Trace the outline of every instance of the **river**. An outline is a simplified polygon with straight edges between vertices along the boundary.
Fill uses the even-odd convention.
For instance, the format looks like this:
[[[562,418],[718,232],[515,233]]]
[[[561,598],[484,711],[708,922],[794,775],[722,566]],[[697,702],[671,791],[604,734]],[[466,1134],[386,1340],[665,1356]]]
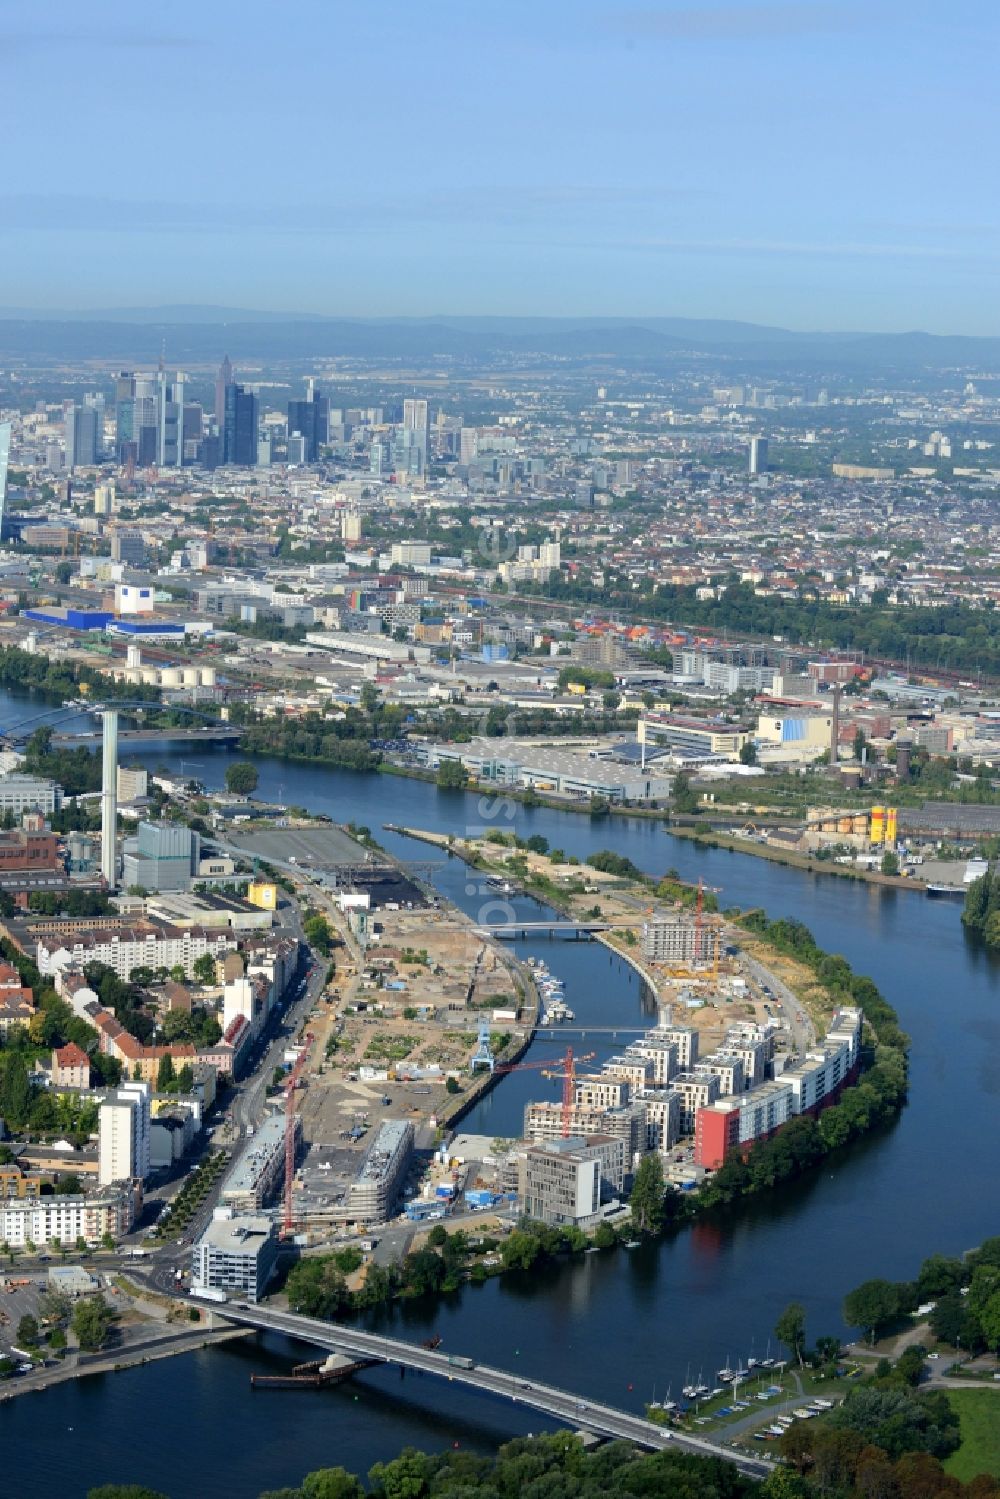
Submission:
[[[912,1037],[911,1101],[898,1122],[851,1149],[812,1176],[715,1222],[698,1224],[641,1250],[593,1256],[525,1278],[505,1277],[430,1306],[409,1304],[383,1314],[400,1335],[417,1338],[439,1329],[448,1347],[633,1408],[704,1370],[705,1377],[733,1356],[762,1355],[778,1313],[793,1298],[806,1305],[809,1336],[840,1331],[843,1293],[868,1276],[907,1277],[931,1251],[960,1252],[999,1230],[994,1191],[1000,1058],[999,965],[963,933],[956,904],[796,870],[671,838],[661,826],[614,816],[595,821],[576,813],[517,807],[517,828],[581,858],[598,847],[615,849],[652,874],[671,869],[721,888],[721,902],[801,918],[825,948],[841,953],[882,987]],[[286,1366],[293,1349],[277,1338],[166,1360],[137,1370],[76,1381],[2,1406],[0,1496],[78,1495],[102,1480],[143,1482],[176,1498],[211,1493],[251,1499],[262,1489],[292,1483],[312,1468],[339,1463],[358,1472],[409,1444],[434,1448],[453,1442],[482,1451],[544,1422],[524,1411],[429,1380],[373,1369],[336,1391],[251,1395],[248,1373]],[[259,795],[368,825],[377,838],[403,859],[437,858],[437,851],[382,830],[386,822],[460,833],[483,822],[479,798],[388,775],[360,776],[258,757]],[[649,1021],[649,1001],[632,969],[597,944],[542,941],[517,944],[521,954],[537,953],[562,977],[578,1023],[632,1026]],[[523,1071],[507,1077],[462,1125],[491,1134],[518,1131],[525,1099],[553,1095],[557,1085]],[[151,750],[143,760],[220,785],[229,753],[199,750],[197,759]],[[434,881],[447,896],[472,911],[481,905],[464,864],[442,861]],[[0,692],[0,724],[8,728],[38,709]],[[572,1037],[574,1048],[606,1055],[612,1039]]]

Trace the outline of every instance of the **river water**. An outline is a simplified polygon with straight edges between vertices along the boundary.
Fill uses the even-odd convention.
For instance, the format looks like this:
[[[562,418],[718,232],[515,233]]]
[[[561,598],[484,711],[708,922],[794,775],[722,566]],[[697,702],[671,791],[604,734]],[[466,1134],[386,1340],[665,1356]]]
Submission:
[[[432,1305],[411,1304],[384,1313],[386,1326],[415,1339],[440,1330],[447,1347],[632,1408],[738,1356],[763,1355],[775,1318],[790,1299],[807,1308],[809,1336],[840,1331],[843,1294],[868,1276],[907,1277],[932,1251],[959,1252],[997,1231],[996,1154],[1000,1057],[999,966],[963,933],[956,904],[792,869],[674,839],[660,826],[613,816],[596,821],[576,813],[517,807],[516,827],[582,858],[597,848],[612,848],[653,874],[673,869],[721,889],[720,902],[799,917],[826,949],[842,953],[881,986],[913,1038],[910,1103],[899,1121],[772,1197],[639,1250],[592,1256],[524,1278],[504,1277]],[[271,1337],[75,1382],[2,1406],[0,1496],[82,1495],[89,1485],[114,1480],[146,1483],[176,1498],[213,1493],[249,1499],[263,1489],[297,1481],[312,1468],[339,1463],[360,1473],[407,1445],[490,1449],[511,1435],[544,1426],[533,1413],[430,1380],[373,1369],[337,1391],[252,1395],[249,1373],[287,1367],[293,1346]],[[363,776],[259,758],[259,795],[368,825],[379,841],[404,859],[439,858],[438,851],[382,830],[385,822],[459,833],[483,825],[494,802],[391,776]],[[650,1023],[649,999],[631,968],[596,944],[541,940],[517,944],[562,975],[578,1024],[634,1026]],[[555,1095],[557,1085],[528,1070],[508,1076],[462,1125],[488,1134],[517,1132],[527,1098]],[[143,760],[220,786],[230,754],[198,749],[197,759],[151,750]],[[434,875],[441,892],[472,912],[483,904],[463,864],[445,859]],[[9,727],[38,709],[0,693],[0,726]],[[612,1037],[572,1038],[574,1047],[601,1057],[616,1047]],[[531,1058],[558,1054],[559,1044],[538,1040]]]

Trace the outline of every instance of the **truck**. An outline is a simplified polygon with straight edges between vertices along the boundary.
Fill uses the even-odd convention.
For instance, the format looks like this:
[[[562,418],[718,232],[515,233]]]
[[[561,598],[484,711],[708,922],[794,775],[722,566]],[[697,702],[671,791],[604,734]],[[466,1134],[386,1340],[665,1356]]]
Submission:
[[[205,1299],[219,1303],[225,1303],[227,1299],[226,1293],[221,1289],[209,1287],[191,1286],[189,1294],[200,1299]]]
[[[449,1365],[466,1369],[471,1369],[475,1368],[474,1360],[467,1356],[449,1355],[448,1360]]]

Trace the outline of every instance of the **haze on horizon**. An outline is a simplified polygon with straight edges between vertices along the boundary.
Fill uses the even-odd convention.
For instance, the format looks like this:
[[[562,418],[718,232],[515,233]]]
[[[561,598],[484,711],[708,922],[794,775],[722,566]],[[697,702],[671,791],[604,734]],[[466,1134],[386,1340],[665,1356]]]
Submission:
[[[990,0],[809,0],[636,0],[507,0],[501,8],[443,0],[426,7],[304,0],[291,11],[252,0],[180,1],[153,16],[117,0],[78,5],[9,0],[0,19],[0,111],[6,142],[0,227],[0,306],[31,309],[210,304],[352,316],[463,314],[735,318],[793,328],[999,334],[1000,215],[987,161],[1000,121],[994,76],[1000,20]]]

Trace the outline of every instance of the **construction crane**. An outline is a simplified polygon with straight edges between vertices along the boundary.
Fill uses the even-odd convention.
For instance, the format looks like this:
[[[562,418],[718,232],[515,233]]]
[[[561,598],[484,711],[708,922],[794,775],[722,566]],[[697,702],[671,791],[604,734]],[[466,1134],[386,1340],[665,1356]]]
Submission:
[[[585,1062],[593,1059],[593,1052],[575,1059],[572,1046],[568,1044],[561,1071],[551,1070],[542,1073],[549,1079],[562,1079],[561,1137],[565,1139],[569,1137],[573,1106],[576,1077],[576,1061]]]
[[[720,935],[717,922],[710,917],[706,919],[704,911],[704,881],[699,876],[695,908],[695,961],[704,961],[706,956],[704,942],[707,931],[711,947],[712,975],[714,981],[718,978]]]
[[[286,1238],[291,1235],[293,1222],[292,1203],[295,1161],[295,1133],[296,1091],[306,1064],[313,1039],[312,1032],[305,1035],[303,1046],[285,1082],[285,1167],[282,1235]]]
[[[576,1064],[593,1061],[596,1055],[594,1052],[575,1057],[571,1046],[567,1046],[566,1053],[562,1060],[562,1070],[553,1069],[550,1060],[500,1065],[494,1069],[495,1073],[508,1073],[523,1070],[539,1069],[546,1079],[562,1080],[561,1131],[563,1139],[571,1134],[570,1126],[574,1101],[574,1094],[576,1078]]]

